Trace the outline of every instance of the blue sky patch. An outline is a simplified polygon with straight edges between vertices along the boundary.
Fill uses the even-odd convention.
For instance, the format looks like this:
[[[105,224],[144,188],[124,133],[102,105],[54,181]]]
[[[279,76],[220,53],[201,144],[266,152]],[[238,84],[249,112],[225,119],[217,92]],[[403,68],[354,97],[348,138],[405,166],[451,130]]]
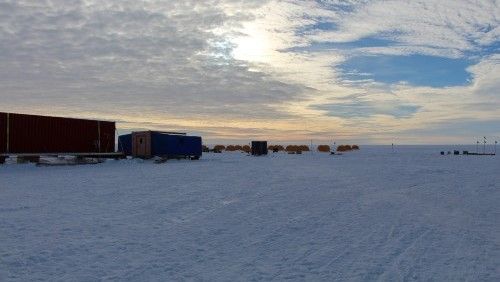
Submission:
[[[475,52],[471,52],[467,53],[467,55],[472,56],[486,56],[497,53],[500,53],[500,41],[498,41],[486,46],[481,46],[481,48],[480,50]]]
[[[317,22],[317,23],[304,27],[310,30],[333,30],[337,28],[337,24],[332,22]]]
[[[428,86],[435,87],[458,86],[467,85],[471,79],[471,74],[465,70],[473,63],[469,60],[465,59],[453,59],[440,57],[421,55],[399,56],[393,56],[379,55],[377,56],[366,56],[352,57],[339,66],[343,74],[343,79],[353,81],[371,79],[375,81],[389,84],[401,82],[406,82],[415,86]]]
[[[319,105],[315,106],[316,109],[323,110],[327,111],[329,116],[341,117],[346,118],[363,118],[370,117],[376,115],[387,115],[392,116],[396,118],[405,118],[410,117],[416,113],[422,107],[415,105],[403,104],[390,106],[390,105],[381,106],[367,101],[356,101],[358,102],[327,104]]]
[[[317,21],[316,23],[302,26],[296,29],[295,32],[296,35],[303,35],[315,30],[323,30],[321,31],[329,30],[333,30],[337,29],[337,24],[333,22]]]

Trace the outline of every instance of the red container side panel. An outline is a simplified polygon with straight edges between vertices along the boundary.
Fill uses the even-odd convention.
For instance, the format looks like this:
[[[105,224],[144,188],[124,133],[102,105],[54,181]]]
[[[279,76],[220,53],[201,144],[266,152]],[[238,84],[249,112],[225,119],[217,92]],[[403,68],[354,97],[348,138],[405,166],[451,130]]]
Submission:
[[[115,131],[113,122],[100,122],[92,120],[86,120],[55,117],[38,116],[18,114],[10,114],[10,153],[80,153],[101,152],[106,153],[114,151],[114,137]],[[101,140],[101,144],[107,144],[112,137],[113,145],[99,148],[99,122],[101,125],[101,138],[105,136],[106,140]]]
[[[100,121],[101,147],[101,152],[107,153],[116,151],[115,150],[115,135],[116,129],[115,122]]]
[[[7,139],[6,130],[7,132],[7,114],[5,113],[0,113],[0,154],[2,153],[6,153]]]

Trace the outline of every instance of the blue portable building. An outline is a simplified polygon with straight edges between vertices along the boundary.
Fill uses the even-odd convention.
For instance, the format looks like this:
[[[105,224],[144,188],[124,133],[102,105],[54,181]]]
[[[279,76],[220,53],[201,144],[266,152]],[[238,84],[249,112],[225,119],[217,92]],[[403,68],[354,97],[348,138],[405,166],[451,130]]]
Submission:
[[[198,159],[202,154],[202,138],[197,136],[188,136],[183,133],[164,132],[156,131],[145,131],[141,132],[134,132],[130,134],[123,135],[118,137],[119,145],[119,150],[126,155],[131,155],[137,157],[149,158],[155,156],[170,158],[187,158]]]
[[[126,134],[118,137],[118,151],[121,152],[125,155],[132,155],[132,134]]]

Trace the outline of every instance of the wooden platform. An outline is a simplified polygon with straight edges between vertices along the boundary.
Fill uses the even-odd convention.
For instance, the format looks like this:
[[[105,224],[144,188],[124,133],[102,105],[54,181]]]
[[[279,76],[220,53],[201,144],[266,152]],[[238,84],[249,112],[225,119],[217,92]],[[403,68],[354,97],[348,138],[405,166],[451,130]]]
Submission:
[[[7,158],[16,158],[26,162],[30,162],[39,163],[40,158],[47,157],[71,156],[78,158],[86,158],[117,159],[121,159],[127,157],[123,153],[119,152],[114,152],[112,153],[36,153],[4,154],[0,154],[0,164],[3,164]]]

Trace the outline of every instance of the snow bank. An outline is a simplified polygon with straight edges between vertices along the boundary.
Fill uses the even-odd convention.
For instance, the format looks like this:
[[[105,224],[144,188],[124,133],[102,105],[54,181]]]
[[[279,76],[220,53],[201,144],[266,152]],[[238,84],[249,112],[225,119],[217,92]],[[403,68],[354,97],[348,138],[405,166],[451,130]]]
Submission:
[[[133,280],[137,281],[166,280],[212,280],[225,281],[248,280],[373,280],[500,281],[500,239],[500,161],[499,157],[457,156],[440,156],[438,151],[450,149],[445,147],[403,147],[392,153],[390,147],[363,147],[361,151],[332,156],[322,153],[298,155],[276,154],[265,157],[251,157],[244,154],[205,154],[200,161],[169,161],[163,164],[155,164],[151,161],[123,160],[94,165],[62,167],[40,167],[16,164],[0,166],[0,281],[26,281],[39,279],[53,281]]]

